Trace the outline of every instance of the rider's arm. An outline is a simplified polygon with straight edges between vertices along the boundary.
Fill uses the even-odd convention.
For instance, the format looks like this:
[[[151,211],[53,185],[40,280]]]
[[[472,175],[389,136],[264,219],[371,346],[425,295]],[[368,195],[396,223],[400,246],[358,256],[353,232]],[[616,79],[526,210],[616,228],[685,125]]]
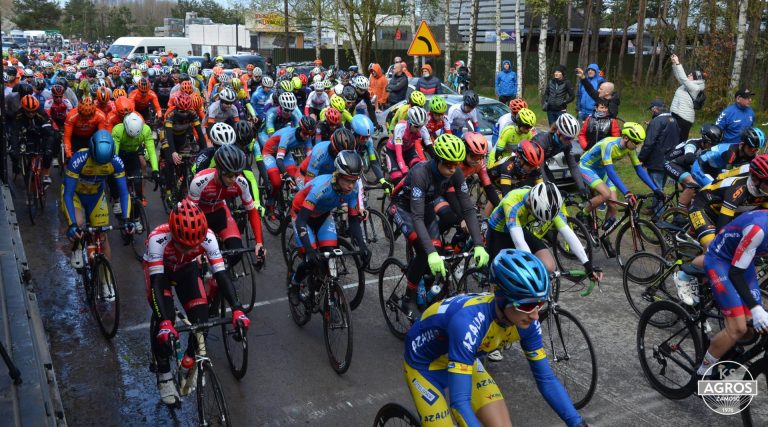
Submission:
[[[506,227],[508,231],[516,249],[531,253],[530,248],[525,240],[521,222],[518,216],[521,209],[525,208],[524,199],[519,202],[514,204],[509,204],[503,203],[503,210],[505,214],[506,222]]]
[[[631,161],[635,169],[637,176],[653,191],[657,191],[658,187],[648,174],[646,170],[642,165],[638,158],[636,153],[634,150],[630,150],[629,155]]]
[[[436,158],[436,155],[434,149],[432,140],[428,129],[424,125],[420,130],[420,136],[422,143],[423,148],[427,150],[432,158]]]
[[[157,171],[159,170],[157,157],[154,140],[151,128],[145,124],[139,139],[143,140],[144,147],[145,157],[148,160],[151,167],[152,171]]]
[[[248,214],[248,219],[255,237],[256,243],[263,244],[263,238],[261,221],[259,211],[257,208],[257,203],[252,196],[250,185],[247,179],[243,176],[238,176],[235,181],[235,183],[238,187],[239,195],[243,206],[246,210]],[[257,187],[255,187],[255,192],[258,193]]]
[[[202,245],[206,253],[206,256],[209,262],[210,269],[222,294],[229,304],[234,309],[242,309],[241,305],[230,279],[230,275],[225,269],[225,263],[217,242],[214,232],[209,229],[207,232],[206,239],[204,239]]]
[[[736,249],[731,263],[732,267],[729,271],[728,276],[745,305],[751,309],[752,308],[759,305],[751,293],[749,284],[746,277],[746,270],[752,266],[754,262],[754,256],[758,247],[761,245],[765,237],[765,232],[759,225],[751,224],[743,229],[743,236]]]
[[[413,219],[413,224],[419,240],[426,254],[429,255],[436,250],[424,220],[425,216],[426,202],[424,197],[428,190],[431,184],[429,174],[431,173],[426,168],[421,170],[427,173],[415,174],[411,174],[411,184],[410,209]]]
[[[202,127],[199,121],[192,122],[192,128],[194,129],[198,145],[198,150],[205,150],[207,147],[206,139],[203,133]],[[170,133],[173,134],[172,130]],[[166,136],[168,133],[166,131]]]
[[[82,167],[86,160],[86,152],[81,152],[69,160],[68,164],[66,166],[66,170],[64,178],[63,193],[62,199],[63,199],[65,215],[67,220],[67,225],[70,226],[76,224],[76,221],[74,201],[75,192],[79,178],[79,174]]]
[[[475,246],[482,245],[483,242],[477,217],[476,208],[470,197],[468,187],[462,172],[458,167],[457,170],[451,178],[454,189],[456,194],[463,214],[463,218],[466,223]]]
[[[408,168],[403,157],[403,143],[402,139],[407,127],[407,125],[396,127],[392,136],[392,141],[393,141],[396,160],[399,170],[403,173],[407,172]]]
[[[565,217],[561,211],[554,219],[554,224],[560,234],[561,234],[568,244],[570,248],[583,265],[591,261],[588,259],[585,249],[572,229],[567,223]],[[565,210],[565,205],[563,205],[561,209]]]
[[[747,197],[748,192],[745,184],[743,185],[731,185],[725,192],[722,203],[716,223],[716,230],[720,230],[732,220],[736,215],[738,207],[744,205]]]
[[[68,114],[64,125],[64,129],[63,142],[65,149],[65,154],[68,158],[72,156],[72,142],[71,142],[73,131],[75,120],[76,122],[77,112],[72,114]]]
[[[129,193],[127,185],[127,181],[125,175],[124,165],[119,156],[115,154],[112,159],[111,163],[114,170],[113,176],[117,185],[120,203],[122,211],[123,220],[128,221],[131,215],[130,210],[131,206]]]

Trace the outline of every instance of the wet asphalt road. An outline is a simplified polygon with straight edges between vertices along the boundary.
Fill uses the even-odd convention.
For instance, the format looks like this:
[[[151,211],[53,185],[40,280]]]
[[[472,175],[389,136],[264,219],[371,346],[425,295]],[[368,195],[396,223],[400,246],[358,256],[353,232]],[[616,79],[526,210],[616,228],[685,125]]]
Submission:
[[[222,343],[217,339],[218,331],[211,332],[209,347],[236,425],[257,426],[307,425],[312,426],[370,426],[377,410],[387,402],[397,402],[414,409],[402,377],[402,342],[390,334],[381,315],[375,283],[370,283],[361,307],[353,312],[354,354],[350,370],[343,376],[336,375],[327,362],[320,318],[315,317],[301,329],[291,321],[284,289],[285,266],[279,254],[279,240],[266,233],[270,257],[267,269],[261,272],[257,292],[258,305],[251,314],[249,364],[247,376],[239,382],[229,373]],[[49,338],[68,423],[73,426],[130,426],[195,425],[195,402],[187,397],[181,409],[172,413],[159,402],[153,373],[148,372],[149,357],[148,324],[150,312],[146,299],[141,265],[116,234],[112,236],[113,264],[121,298],[120,331],[110,343],[104,339],[86,308],[82,290],[69,263],[69,248],[57,202],[52,196],[42,219],[32,227],[17,193],[16,206],[44,322]],[[636,356],[635,337],[637,320],[624,298],[618,264],[599,255],[596,262],[605,268],[606,279],[600,291],[584,299],[574,294],[564,294],[562,305],[572,311],[586,325],[598,354],[599,378],[595,397],[581,412],[592,426],[740,426],[740,418],[716,415],[694,396],[680,401],[667,400],[652,389],[643,376]],[[524,358],[515,347],[506,353],[511,371],[516,372],[514,385],[503,390],[515,426],[563,425],[539,394]],[[154,226],[165,220],[157,193],[149,193],[149,219]],[[765,395],[759,403],[764,417],[760,425],[767,425]],[[58,194],[58,179],[49,192]]]

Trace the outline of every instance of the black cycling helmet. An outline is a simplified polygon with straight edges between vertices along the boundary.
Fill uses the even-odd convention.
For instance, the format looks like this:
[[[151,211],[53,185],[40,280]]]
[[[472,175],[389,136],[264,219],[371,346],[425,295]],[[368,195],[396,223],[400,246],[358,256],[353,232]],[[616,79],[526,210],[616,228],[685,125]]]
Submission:
[[[224,173],[238,173],[244,171],[246,164],[246,157],[243,151],[235,145],[224,145],[217,149],[214,158],[217,168]]]
[[[356,151],[346,150],[339,152],[335,159],[334,164],[337,174],[347,176],[358,177],[362,175],[363,171],[363,163],[361,157]]]
[[[463,96],[463,103],[467,106],[472,108],[476,107],[479,103],[479,98],[477,94],[475,92],[470,90],[470,91],[465,92]]]
[[[33,93],[33,89],[31,85],[27,83],[20,83],[17,87],[17,91],[19,95],[19,99],[20,99],[27,95],[32,95]]]
[[[342,151],[348,150],[352,151],[356,150],[357,143],[354,134],[351,130],[342,127],[334,131],[330,139],[330,144],[329,148],[332,154],[337,155]]]
[[[722,140],[722,130],[718,127],[713,124],[704,124],[701,129],[701,134],[702,138],[706,144],[711,145],[715,145],[719,144]]]
[[[310,116],[302,116],[301,120],[300,118],[298,129],[308,133],[314,134],[316,131],[317,123],[316,119]]]
[[[353,102],[357,101],[357,93],[353,86],[345,86],[342,91],[341,95],[344,100],[348,102]]]
[[[250,122],[246,120],[241,120],[235,124],[235,130],[237,137],[237,143],[242,146],[246,146],[252,141],[253,137],[253,128]]]

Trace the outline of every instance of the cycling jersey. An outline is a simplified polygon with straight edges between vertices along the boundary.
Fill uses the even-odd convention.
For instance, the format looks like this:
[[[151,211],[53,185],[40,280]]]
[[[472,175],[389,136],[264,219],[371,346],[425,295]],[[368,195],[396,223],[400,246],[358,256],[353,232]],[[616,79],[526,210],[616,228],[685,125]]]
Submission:
[[[429,131],[430,137],[434,139],[443,134],[450,134],[451,130],[449,124],[445,115],[439,120],[434,120],[430,114],[430,118],[424,127]]]
[[[233,105],[230,105],[229,108],[223,109],[221,106],[221,101],[215,101],[208,108],[205,121],[207,124],[208,127],[214,123],[221,122],[233,125],[240,120],[240,115],[237,108]]]
[[[610,187],[613,183],[623,195],[629,191],[616,173],[613,163],[628,155],[632,164],[635,169],[637,174],[646,185],[654,191],[658,188],[650,178],[637,157],[636,151],[622,146],[622,137],[610,137],[602,139],[598,142],[589,150],[581,156],[579,167],[582,178],[588,183],[591,188],[595,188],[607,175],[608,179],[606,183]]]
[[[285,127],[295,127],[299,125],[299,122],[302,116],[300,111],[295,108],[287,118],[283,116],[281,107],[276,107],[268,110],[266,113],[265,125],[266,135],[271,135],[276,132],[276,131]]]
[[[488,174],[494,185],[500,190],[503,196],[512,188],[513,184],[518,185],[524,180],[528,184],[533,184],[541,181],[541,169],[533,169],[531,173],[527,174],[523,171],[520,157],[513,151],[509,156],[498,159],[496,164],[488,170]]]
[[[66,99],[62,98],[58,103],[54,99],[50,99],[45,102],[44,109],[55,125],[56,130],[63,128],[68,113],[73,109],[73,105]]]
[[[450,107],[446,115],[450,127],[453,133],[459,136],[463,135],[462,129],[466,127],[471,129],[478,130],[479,126],[477,112],[477,108],[473,108],[469,113],[465,112],[463,108],[464,103],[458,103]]]
[[[419,142],[424,146],[432,146],[432,141],[429,132],[426,128],[422,127],[416,132],[410,131],[410,125],[405,121],[397,124],[391,137],[387,142],[386,148],[394,153],[398,169],[403,172],[407,171],[410,165],[407,165],[403,157],[403,153],[411,151],[416,149]]]
[[[270,99],[272,95],[271,88],[269,91],[265,91],[263,87],[259,87],[252,95],[250,102],[255,111],[257,117],[264,118],[265,108],[264,110],[265,105]]]
[[[115,143],[115,152],[119,154],[124,153],[137,153],[146,157],[149,161],[152,171],[158,171],[158,165],[154,141],[151,128],[148,125],[144,124],[141,132],[134,138],[130,137],[126,131],[123,123],[118,123],[111,132]]]
[[[105,126],[106,118],[102,112],[98,110],[90,117],[87,118],[79,115],[77,107],[70,112],[65,121],[64,130],[64,135],[63,139],[65,148],[65,153],[67,157],[72,157],[73,145],[72,140],[73,136],[79,138],[79,144],[75,145],[75,150],[82,148],[86,148],[87,144],[87,139],[91,137],[97,130],[104,130]]]
[[[316,144],[312,149],[309,159],[309,163],[305,174],[308,179],[311,179],[317,176],[322,175],[329,174],[335,171],[334,160],[335,162],[335,157],[331,155],[329,151],[330,141],[323,141]]]
[[[702,186],[706,186],[713,182],[714,178],[723,171],[751,161],[752,157],[745,156],[741,153],[740,144],[721,143],[701,154],[691,167],[691,176]]]
[[[701,146],[704,139],[690,139],[680,143],[671,150],[665,157],[665,170],[667,174],[678,182],[682,183],[687,177],[691,176],[690,170],[693,164],[703,151]]]
[[[475,389],[494,382],[489,377],[487,382],[476,383],[473,378],[477,370],[484,372],[481,364],[475,364],[477,357],[502,348],[507,344],[519,341],[541,393],[550,405],[569,426],[576,426],[582,422],[582,418],[575,409],[566,391],[552,371],[545,355],[540,323],[536,320],[526,328],[511,326],[504,328],[497,321],[495,296],[491,294],[465,294],[455,296],[430,306],[412,326],[405,337],[405,348],[406,376],[420,415],[424,416],[433,412],[432,407],[436,405],[446,406],[442,393],[445,388],[449,388],[451,405],[454,410],[460,425],[480,426],[471,404]],[[487,404],[502,397],[495,386],[495,393],[485,394]],[[407,367],[411,367],[420,375],[412,377]]]
[[[512,125],[506,127],[502,130],[498,140],[493,150],[491,150],[489,159],[489,165],[495,165],[496,159],[510,154],[521,141],[532,139],[536,133],[535,129],[532,128],[527,132],[520,134],[516,125]]]
[[[156,80],[153,86],[153,90],[156,94],[159,103],[162,108],[167,108],[171,93],[171,91],[176,84],[173,79],[169,78],[164,79],[166,80],[160,79]]]
[[[62,196],[62,208],[66,216],[68,226],[76,224],[75,213],[76,205],[84,207],[86,217],[92,226],[104,226],[108,224],[109,213],[103,200],[104,184],[108,176],[114,175],[119,193],[120,204],[122,211],[123,219],[128,220],[130,216],[130,206],[123,162],[116,153],[110,162],[105,164],[99,164],[92,160],[87,149],[83,149],[76,152],[70,159],[66,167]]]
[[[331,136],[335,130],[340,129],[343,125],[338,125],[334,126],[330,125],[327,121],[319,121],[316,130],[316,142],[325,141],[329,141]]]
[[[352,114],[345,109],[340,111],[341,115],[341,123],[344,124],[351,122],[352,118],[353,118]],[[323,109],[320,112],[318,119],[320,121],[325,121],[325,112],[326,112],[328,108],[333,108],[331,107],[327,107]]]
[[[180,251],[171,243],[173,239],[169,225],[165,223],[155,228],[149,235],[147,239],[147,248],[143,258],[146,272],[150,275],[180,270],[189,264],[197,261],[197,256],[206,255],[211,274],[225,270],[225,264],[218,245],[215,234],[209,229],[204,240],[201,244],[189,251]]]
[[[146,92],[142,92],[138,90],[134,90],[129,95],[129,99],[133,100],[135,104],[135,111],[145,116],[148,112],[150,105],[154,108],[155,116],[163,113],[156,94],[153,90],[149,90]],[[144,117],[144,121],[149,121],[151,117]]]
[[[331,174],[317,176],[311,181],[293,198],[292,205],[292,215],[295,217],[303,207],[310,211],[310,217],[319,217],[330,212],[334,209],[346,205],[349,209],[349,216],[357,215],[358,211],[358,194],[356,188],[349,193],[345,195],[338,192],[333,188],[333,182],[334,176]]]
[[[304,115],[310,115],[310,113],[314,113],[319,114],[320,111],[329,106],[329,99],[328,95],[323,92],[312,91],[308,96],[306,102],[304,110]]]
[[[394,112],[390,121],[388,125],[388,131],[393,132],[396,125],[403,121],[407,121],[407,113],[411,106],[410,104],[406,102],[398,107]]]

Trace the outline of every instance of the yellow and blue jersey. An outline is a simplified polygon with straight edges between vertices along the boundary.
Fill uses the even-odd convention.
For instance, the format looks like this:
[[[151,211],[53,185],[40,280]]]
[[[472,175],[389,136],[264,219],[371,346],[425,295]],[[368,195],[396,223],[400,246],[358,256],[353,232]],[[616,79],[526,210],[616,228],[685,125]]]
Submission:
[[[530,193],[530,188],[523,188],[514,190],[508,192],[500,202],[498,206],[493,210],[488,219],[488,228],[502,233],[509,230],[514,227],[523,227],[530,223],[537,221],[537,219],[529,208],[526,203]],[[560,213],[551,220],[557,229],[567,226],[567,222],[565,214],[565,206],[563,203]]]
[[[641,164],[635,151],[627,148],[623,148],[621,144],[621,137],[609,137],[601,140],[585,153],[581,156],[580,161],[582,167],[589,168],[595,170],[599,170],[608,165],[612,165],[615,161],[619,160],[628,155],[633,166],[636,166]]]
[[[82,149],[73,154],[66,167],[63,189],[63,199],[65,211],[70,225],[75,223],[75,207],[74,196],[86,197],[97,196],[103,194],[105,181],[110,176],[114,176],[116,181],[124,219],[129,218],[130,211],[129,206],[129,195],[126,183],[124,165],[119,156],[114,155],[109,163],[102,164],[96,163],[89,155],[88,149]]]

